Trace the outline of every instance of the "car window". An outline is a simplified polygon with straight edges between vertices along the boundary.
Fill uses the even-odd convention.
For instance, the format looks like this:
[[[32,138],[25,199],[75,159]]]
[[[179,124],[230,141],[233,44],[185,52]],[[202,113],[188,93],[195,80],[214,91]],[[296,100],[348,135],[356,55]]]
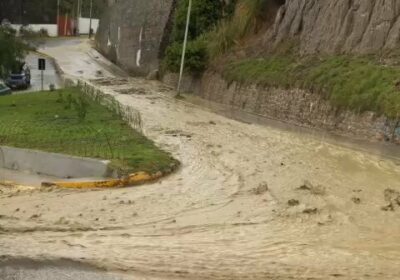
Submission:
[[[11,75],[11,79],[16,80],[22,80],[23,78],[23,76],[21,75]]]

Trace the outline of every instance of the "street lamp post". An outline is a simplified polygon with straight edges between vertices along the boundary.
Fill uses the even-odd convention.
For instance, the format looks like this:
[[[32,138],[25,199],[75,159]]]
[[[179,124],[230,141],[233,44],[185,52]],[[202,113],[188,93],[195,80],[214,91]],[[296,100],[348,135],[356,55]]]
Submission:
[[[90,0],[90,14],[89,29],[89,39],[91,38],[92,32],[92,12],[93,4],[93,0]]]
[[[192,4],[192,0],[189,0],[189,2],[187,14],[186,26],[184,39],[182,53],[180,70],[179,79],[177,89],[177,97],[180,97],[182,80],[184,68],[186,51],[187,46],[188,36],[190,21]]]

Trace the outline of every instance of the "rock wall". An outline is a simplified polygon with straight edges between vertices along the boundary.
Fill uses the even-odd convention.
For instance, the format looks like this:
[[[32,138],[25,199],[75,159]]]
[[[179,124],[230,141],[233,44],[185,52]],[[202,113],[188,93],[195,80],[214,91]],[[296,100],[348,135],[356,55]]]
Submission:
[[[257,85],[246,86],[235,83],[230,84],[223,79],[217,72],[207,71],[200,80],[193,79],[193,77],[185,77],[184,85],[187,86],[186,91],[191,91],[203,98],[214,102],[230,106],[234,109],[240,110],[268,118],[304,127],[323,129],[338,135],[349,136],[356,138],[366,139],[370,141],[388,141],[400,144],[400,123],[390,120],[383,116],[379,116],[372,112],[366,112],[362,114],[357,114],[351,111],[339,110],[330,105],[329,101],[325,100],[321,95],[298,89],[289,89],[267,88],[256,86]],[[175,86],[177,82],[177,76],[174,74],[169,74],[164,77],[164,81],[170,85]]]
[[[277,15],[274,28],[267,33],[266,40],[266,45],[272,42],[276,45],[287,39],[294,39],[299,41],[301,54],[320,53],[374,53],[392,49],[400,46],[400,0],[286,0],[286,3],[282,6]]]
[[[117,1],[109,0],[109,7],[101,19],[99,29],[96,38],[96,44],[98,49],[110,59],[133,74],[145,75],[150,72],[158,69],[159,63],[159,51],[163,46],[163,40],[165,40],[165,29],[168,28],[169,19],[173,10],[174,0],[121,0]]]

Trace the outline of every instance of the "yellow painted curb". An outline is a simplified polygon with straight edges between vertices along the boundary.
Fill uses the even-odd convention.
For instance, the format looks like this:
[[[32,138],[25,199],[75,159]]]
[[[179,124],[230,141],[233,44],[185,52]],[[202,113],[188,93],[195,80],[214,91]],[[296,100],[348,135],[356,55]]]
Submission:
[[[109,179],[98,181],[81,181],[67,182],[69,181],[61,182],[63,181],[57,182],[46,182],[42,183],[42,186],[48,186],[46,187],[53,186],[63,188],[85,189],[88,188],[118,188],[136,185],[144,184],[158,179],[162,177],[162,173],[161,172],[151,175],[145,172],[138,172],[132,174],[125,178],[119,179]]]

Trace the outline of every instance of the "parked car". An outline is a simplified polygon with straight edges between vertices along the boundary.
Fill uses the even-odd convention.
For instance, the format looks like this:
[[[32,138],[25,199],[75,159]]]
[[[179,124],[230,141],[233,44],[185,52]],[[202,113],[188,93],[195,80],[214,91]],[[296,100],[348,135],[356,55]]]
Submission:
[[[1,80],[0,82],[0,96],[7,95],[11,94],[12,92],[10,88],[5,85]]]
[[[21,74],[10,74],[7,80],[6,81],[6,85],[12,89],[28,89],[30,85],[30,77],[28,76],[24,73],[19,73]]]
[[[6,85],[12,89],[28,89],[31,83],[31,74],[29,66],[25,63],[26,62],[21,61],[18,67],[11,72],[6,81]]]

